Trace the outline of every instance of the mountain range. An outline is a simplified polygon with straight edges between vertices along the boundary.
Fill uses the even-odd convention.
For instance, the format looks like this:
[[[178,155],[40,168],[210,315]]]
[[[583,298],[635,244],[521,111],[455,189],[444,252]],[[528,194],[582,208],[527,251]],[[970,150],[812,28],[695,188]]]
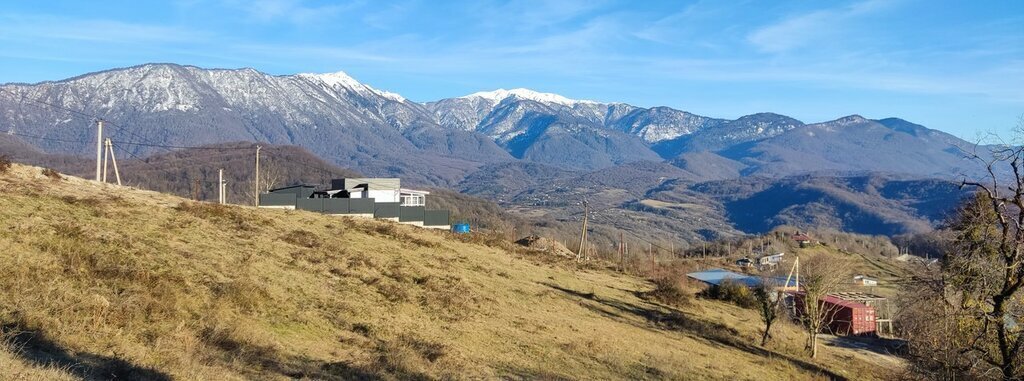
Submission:
[[[126,154],[141,157],[163,151],[162,146],[192,146],[242,141],[300,146],[331,163],[368,175],[402,177],[405,183],[458,189],[505,203],[516,197],[502,190],[500,183],[531,183],[534,193],[551,195],[551,183],[522,177],[579,178],[589,173],[622,173],[641,165],[652,175],[642,181],[627,176],[614,185],[590,175],[600,189],[621,189],[627,196],[612,205],[627,211],[642,195],[672,179],[693,185],[707,182],[792,178],[796,176],[900,176],[954,180],[962,176],[979,176],[983,168],[964,158],[973,145],[951,135],[896,118],[874,120],[855,115],[818,123],[806,123],[784,115],[761,113],[730,120],[703,116],[667,107],[640,107],[622,103],[580,100],[524,89],[498,90],[421,103],[361,83],[342,72],[323,74],[270,75],[251,69],[209,69],[171,64],[151,64],[105,71],[52,82],[0,85],[0,121],[10,133],[47,154],[86,155],[94,151],[95,128],[86,113],[110,121],[106,132]]]

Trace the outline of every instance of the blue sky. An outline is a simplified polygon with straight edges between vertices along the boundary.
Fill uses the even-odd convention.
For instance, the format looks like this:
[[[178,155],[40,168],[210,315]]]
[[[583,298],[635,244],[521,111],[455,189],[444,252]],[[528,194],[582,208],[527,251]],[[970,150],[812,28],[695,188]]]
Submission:
[[[361,81],[421,102],[499,88],[525,87],[581,99],[624,102],[640,106],[668,106],[707,116],[733,118],[765,110],[789,115],[810,123],[857,113],[870,118],[896,116],[973,140],[981,131],[1008,135],[1024,113],[1024,1],[950,2],[917,0],[768,2],[764,1],[453,1],[305,1],[299,0],[53,1],[17,1],[0,4],[0,82],[31,82],[60,79],[88,72],[152,62],[171,62],[208,67],[251,67],[273,74],[345,71]]]

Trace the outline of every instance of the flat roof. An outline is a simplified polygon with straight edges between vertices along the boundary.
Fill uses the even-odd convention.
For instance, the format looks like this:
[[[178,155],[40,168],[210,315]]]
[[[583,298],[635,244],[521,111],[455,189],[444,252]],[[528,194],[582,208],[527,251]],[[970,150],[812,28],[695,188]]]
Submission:
[[[413,194],[417,194],[426,195],[431,193],[428,191],[417,190],[405,188],[401,188],[399,189],[400,193]]]
[[[709,284],[717,286],[726,281],[730,281],[742,284],[751,287],[759,285],[763,282],[761,277],[737,273],[720,268],[716,268],[687,274],[687,277]],[[785,277],[774,277],[766,279],[775,286],[781,286],[786,283]],[[791,279],[788,286],[796,286],[795,279]]]

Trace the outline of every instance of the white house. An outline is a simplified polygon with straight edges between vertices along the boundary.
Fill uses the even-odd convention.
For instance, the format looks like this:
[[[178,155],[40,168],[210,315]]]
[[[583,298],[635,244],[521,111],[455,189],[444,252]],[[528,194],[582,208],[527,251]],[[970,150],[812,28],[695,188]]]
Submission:
[[[784,253],[777,253],[775,254],[760,256],[757,260],[758,265],[763,266],[773,266],[778,264],[783,261]]]
[[[425,202],[426,196],[431,192],[405,188],[401,188],[400,178],[346,178],[332,180],[332,192],[339,192],[344,191],[349,193],[348,198],[372,198],[379,203],[399,202],[401,206],[425,206]]]
[[[878,286],[878,281],[865,275],[857,275],[853,277],[854,284],[862,286]]]

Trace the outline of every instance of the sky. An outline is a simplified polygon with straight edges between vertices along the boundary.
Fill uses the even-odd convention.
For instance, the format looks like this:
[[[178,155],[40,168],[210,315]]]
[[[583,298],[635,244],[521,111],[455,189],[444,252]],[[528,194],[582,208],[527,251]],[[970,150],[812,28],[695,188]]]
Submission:
[[[564,0],[546,1],[410,1],[196,0],[160,1],[8,1],[0,5],[0,83],[57,80],[101,70],[153,62],[169,62],[212,68],[252,68],[275,75],[344,71],[361,82],[423,102],[501,88],[523,87],[579,99],[627,103],[644,107],[667,106],[710,117],[733,118],[764,111],[784,114],[811,123],[857,114],[870,118],[898,117],[971,140],[988,133],[1006,135],[1024,119],[1024,1],[657,1]]]

